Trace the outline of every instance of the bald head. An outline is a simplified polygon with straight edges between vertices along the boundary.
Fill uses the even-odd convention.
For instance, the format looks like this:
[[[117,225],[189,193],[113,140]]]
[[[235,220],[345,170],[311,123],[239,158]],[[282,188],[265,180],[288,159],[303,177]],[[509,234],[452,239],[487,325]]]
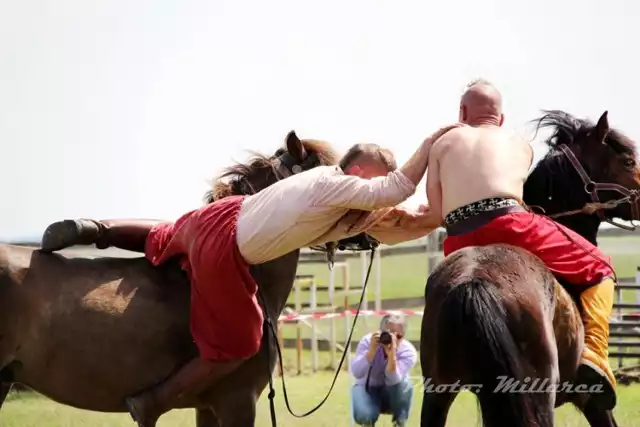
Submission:
[[[472,126],[487,125],[501,126],[504,119],[502,112],[502,97],[499,91],[490,83],[484,80],[477,80],[468,85],[466,90],[461,98],[460,107],[460,121]]]

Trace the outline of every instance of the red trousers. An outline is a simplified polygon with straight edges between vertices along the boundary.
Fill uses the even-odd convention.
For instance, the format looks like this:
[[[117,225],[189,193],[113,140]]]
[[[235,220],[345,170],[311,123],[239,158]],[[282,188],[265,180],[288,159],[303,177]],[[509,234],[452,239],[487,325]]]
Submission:
[[[599,249],[575,232],[555,222],[547,217],[527,212],[511,212],[493,219],[488,223],[466,234],[447,236],[443,243],[444,255],[468,246],[482,246],[501,243],[514,245],[527,250],[541,259],[544,264],[557,276],[574,285],[587,286],[600,283],[604,278],[615,276],[610,265],[610,258],[603,255]]]
[[[190,329],[202,358],[215,361],[235,360],[252,356],[259,350],[262,334],[263,313],[256,299],[257,285],[250,273],[249,266],[240,253],[236,241],[237,221],[243,196],[230,196],[185,214],[174,223],[165,223],[155,226],[147,238],[145,255],[156,266],[178,255],[182,260],[182,265],[190,277],[191,291]]]

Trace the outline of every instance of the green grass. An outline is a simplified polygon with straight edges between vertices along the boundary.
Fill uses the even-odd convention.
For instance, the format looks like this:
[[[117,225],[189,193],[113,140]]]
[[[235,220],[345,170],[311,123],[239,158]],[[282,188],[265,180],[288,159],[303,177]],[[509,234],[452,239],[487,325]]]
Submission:
[[[79,410],[61,405],[34,394],[22,393],[11,396],[0,413],[0,426],[8,427],[134,427],[133,423],[127,414],[105,414]],[[331,395],[322,408],[308,417],[300,419],[295,418],[288,414],[281,391],[281,385],[279,377],[276,382],[276,409],[278,416],[278,427],[340,427],[349,425],[349,398],[350,378],[346,372],[342,372]],[[290,403],[294,412],[300,414],[312,408],[321,401],[329,389],[334,374],[329,372],[296,376],[290,375],[285,376]],[[619,387],[619,398],[618,405],[614,412],[620,425],[630,426],[637,425],[640,418],[640,385]],[[460,393],[449,412],[447,427],[465,427],[478,425],[476,398],[468,393]],[[158,427],[195,427],[193,410],[175,410],[161,417]],[[557,425],[569,427],[579,427],[588,425],[581,415],[568,404],[556,411]],[[268,403],[264,392],[258,403],[257,427],[270,426]],[[416,389],[408,426],[415,427],[419,425],[419,416],[422,394]],[[388,415],[377,424],[382,427],[392,426]],[[288,350],[285,360],[288,366],[292,364],[293,353]],[[419,376],[419,370],[416,366],[413,373]]]

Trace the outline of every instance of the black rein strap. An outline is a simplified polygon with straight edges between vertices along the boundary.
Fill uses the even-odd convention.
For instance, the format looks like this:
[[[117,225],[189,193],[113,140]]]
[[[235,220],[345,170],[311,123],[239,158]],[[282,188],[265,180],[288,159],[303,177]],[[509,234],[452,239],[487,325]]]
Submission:
[[[360,299],[358,306],[346,344],[340,362],[329,390],[323,400],[315,407],[303,414],[295,414],[292,410],[289,403],[284,376],[284,371],[282,359],[282,352],[277,335],[277,328],[269,315],[269,311],[261,287],[258,287],[258,297],[264,313],[263,333],[268,334],[270,331],[277,350],[282,381],[283,393],[286,405],[290,414],[298,418],[303,418],[313,413],[321,407],[326,401],[332,392],[348,351],[350,351],[350,345],[356,322],[360,312],[375,255],[376,248],[372,246],[369,264]],[[270,406],[271,422],[273,427],[277,427],[277,423],[274,403],[275,391],[273,385],[273,376],[271,370],[271,346],[269,342],[267,350],[267,360],[269,372],[269,392],[268,397]]]

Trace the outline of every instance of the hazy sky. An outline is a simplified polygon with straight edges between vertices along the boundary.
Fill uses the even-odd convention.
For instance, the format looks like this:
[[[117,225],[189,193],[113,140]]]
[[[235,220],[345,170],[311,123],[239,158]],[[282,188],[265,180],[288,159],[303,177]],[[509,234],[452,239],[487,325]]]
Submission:
[[[369,141],[388,146],[403,163],[427,134],[457,118],[459,96],[468,80],[481,76],[492,80],[504,93],[507,126],[525,130],[524,124],[540,115],[539,109],[561,109],[595,120],[608,108],[611,123],[636,139],[640,137],[635,101],[639,98],[637,54],[640,29],[636,29],[640,8],[630,1],[545,0],[527,1],[337,1],[247,1],[1,0],[0,5],[0,187],[3,203],[0,212],[0,240],[38,236],[49,222],[64,218],[150,217],[172,219],[199,206],[209,178],[233,160],[245,160],[249,149],[270,153],[279,147],[290,128],[301,136],[330,140],[341,152],[356,142]],[[425,202],[423,185],[411,202]],[[534,143],[538,157],[543,149]]]

